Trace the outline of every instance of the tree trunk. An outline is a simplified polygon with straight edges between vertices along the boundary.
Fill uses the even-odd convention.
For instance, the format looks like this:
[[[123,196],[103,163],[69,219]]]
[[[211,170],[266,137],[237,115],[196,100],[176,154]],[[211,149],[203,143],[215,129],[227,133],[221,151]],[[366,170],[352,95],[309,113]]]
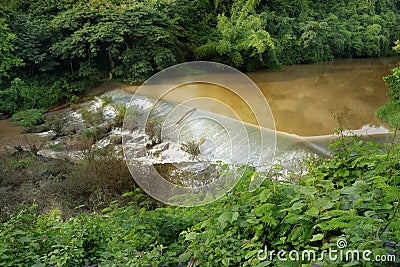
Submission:
[[[71,73],[72,75],[74,73],[72,61],[71,57],[69,60],[69,61]]]
[[[109,79],[111,80],[113,77],[113,72],[115,65],[114,61],[111,54],[111,52],[109,49],[108,53],[110,66]]]

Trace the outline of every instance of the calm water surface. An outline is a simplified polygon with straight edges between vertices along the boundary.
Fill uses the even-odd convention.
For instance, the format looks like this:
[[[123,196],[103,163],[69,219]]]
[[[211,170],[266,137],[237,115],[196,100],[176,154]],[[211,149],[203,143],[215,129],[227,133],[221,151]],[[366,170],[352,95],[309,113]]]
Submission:
[[[256,82],[268,100],[274,115],[277,130],[304,136],[324,135],[333,133],[339,126],[333,114],[338,114],[342,121],[345,128],[354,129],[359,129],[365,125],[378,126],[385,125],[375,115],[375,110],[387,101],[387,90],[381,76],[388,75],[399,60],[398,58],[379,58],[377,59],[343,59],[328,63],[288,66],[283,71],[275,72],[261,72],[249,73],[248,76]]]
[[[332,134],[340,127],[354,130],[359,129],[366,125],[378,127],[386,125],[375,116],[376,109],[383,104],[388,101],[386,87],[381,77],[389,74],[400,58],[376,58],[374,59],[344,59],[316,64],[288,66],[279,71],[259,71],[246,74],[259,86],[269,104],[273,114],[277,130],[302,136],[314,136]],[[250,97],[250,104],[245,102],[241,97],[234,94],[227,89],[219,86],[202,83],[196,83],[179,86],[163,97],[163,99],[179,103],[184,103],[199,108],[242,120],[254,124],[258,124],[249,106],[253,107],[264,102]],[[221,77],[221,81],[228,81],[230,76]],[[153,89],[154,95],[157,95],[157,89]],[[202,98],[203,100],[194,101],[195,98]],[[214,101],[204,101],[205,97]],[[338,117],[341,122],[339,126]]]

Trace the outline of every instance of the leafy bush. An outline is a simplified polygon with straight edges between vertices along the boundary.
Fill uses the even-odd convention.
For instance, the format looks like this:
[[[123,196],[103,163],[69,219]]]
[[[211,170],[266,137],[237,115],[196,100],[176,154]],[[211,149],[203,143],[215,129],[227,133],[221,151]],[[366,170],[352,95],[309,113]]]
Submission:
[[[114,120],[115,120],[116,126],[122,126],[125,116],[127,110],[127,106],[124,104],[114,104],[113,106],[115,110],[116,114]]]
[[[393,69],[391,74],[384,77],[384,80],[389,91],[388,95],[390,96],[390,101],[378,109],[377,112],[378,117],[388,122],[392,127],[396,129],[400,129],[400,66]]]
[[[56,104],[60,100],[62,93],[61,88],[56,83],[50,86],[41,85],[39,81],[34,79],[25,81],[19,78],[15,78],[11,83],[9,87],[0,92],[0,102],[2,105],[2,111],[8,114],[12,114],[20,110],[29,109],[41,108],[46,109]]]
[[[46,110],[57,105],[64,103],[72,99],[77,95],[81,95],[85,93],[96,84],[96,80],[84,81],[77,80],[67,77],[62,77],[55,75],[53,76],[47,75],[36,77],[31,77],[24,80],[20,78],[16,78],[9,83],[8,87],[5,87],[4,84],[0,84],[0,112],[11,115],[21,110],[30,109],[42,109]]]
[[[307,175],[300,180],[293,182],[275,182],[267,179],[261,188],[254,192],[237,191],[230,194],[221,202],[206,208],[212,215],[182,234],[182,246],[186,247],[185,253],[181,255],[182,259],[197,258],[200,266],[266,266],[272,263],[268,259],[260,262],[256,254],[264,248],[287,251],[313,249],[318,253],[330,247],[335,250],[335,242],[340,238],[345,238],[349,243],[347,249],[370,249],[374,255],[379,254],[395,253],[399,256],[399,249],[391,246],[392,241],[395,245],[400,233],[398,208],[400,197],[400,165],[398,161],[400,150],[398,146],[395,151],[383,152],[382,148],[372,143],[366,144],[359,140],[346,140],[346,144],[335,143],[334,147],[345,146],[347,150],[335,150],[333,158],[322,159],[310,164]],[[358,266],[368,266],[368,262],[356,261]],[[313,261],[313,263],[324,265],[329,263],[328,258],[323,262]],[[283,266],[276,257],[272,264]],[[248,173],[247,176],[260,175],[256,173]],[[336,262],[340,267],[346,262]],[[238,186],[246,188],[246,182]],[[300,261],[296,265],[308,262]],[[388,267],[394,263],[386,263]],[[383,261],[379,266],[385,266]]]
[[[91,127],[93,128],[88,128],[83,130],[82,135],[84,139],[97,140],[99,140],[103,133],[99,127]]]
[[[103,112],[101,108],[96,108],[96,109],[92,111],[87,108],[83,108],[79,110],[80,116],[81,114],[83,121],[84,119],[85,125],[86,127],[95,126],[104,122]]]
[[[247,191],[250,181],[258,176],[265,175],[248,168],[238,185],[222,199],[206,206],[191,208],[163,208],[149,209],[147,200],[140,201],[144,196],[139,188],[124,196],[133,197],[134,202],[126,207],[119,207],[116,203],[104,209],[103,213],[88,213],[63,220],[57,210],[38,216],[33,209],[22,210],[0,226],[0,262],[2,266],[49,266],[79,266],[94,264],[105,266],[176,266],[178,262],[184,263],[195,260],[195,266],[298,266],[302,264],[314,264],[336,266],[354,265],[361,266],[375,266],[369,262],[357,260],[349,262],[339,260],[332,262],[326,256],[324,260],[279,261],[278,257],[263,259],[256,256],[265,248],[289,251],[311,249],[320,255],[324,249],[336,249],[336,241],[344,237],[347,241],[346,249],[371,250],[372,255],[397,255],[397,262],[378,262],[378,266],[394,266],[400,262],[399,248],[400,226],[399,206],[400,198],[400,165],[399,160],[400,146],[388,148],[354,138],[344,139],[332,145],[334,157],[309,162],[308,173],[300,180],[289,181],[266,179],[260,188],[252,192]],[[105,169],[90,169],[90,174],[101,173]]]
[[[39,125],[43,123],[45,119],[45,117],[41,110],[35,109],[29,109],[27,110],[21,111],[16,113],[12,116],[11,120],[17,123],[18,125],[27,127],[31,127]]]
[[[103,96],[100,98],[102,102],[102,107],[104,107],[108,105],[110,105],[114,102],[113,101],[111,96]]]
[[[12,161],[9,164],[9,166],[13,169],[11,170],[25,169],[33,165],[34,163],[34,157],[31,156],[23,159]]]

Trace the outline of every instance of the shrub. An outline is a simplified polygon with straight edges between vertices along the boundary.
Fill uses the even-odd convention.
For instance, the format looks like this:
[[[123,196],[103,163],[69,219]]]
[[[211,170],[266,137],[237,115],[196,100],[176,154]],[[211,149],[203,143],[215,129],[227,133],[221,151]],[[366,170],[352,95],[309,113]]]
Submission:
[[[37,136],[25,136],[24,140],[28,149],[32,154],[37,155],[38,155],[38,153],[42,148],[45,144],[46,142],[45,138]]]
[[[45,144],[47,139],[44,137],[39,136],[35,135],[25,135],[24,137],[13,140],[8,143],[8,148],[11,150],[16,150],[14,151],[10,151],[11,153],[15,155],[17,154],[21,154],[22,156],[28,152],[33,154],[37,155],[39,151]]]
[[[23,204],[36,204],[39,212],[44,213],[55,208],[60,209],[64,215],[70,216],[83,211],[99,211],[108,205],[113,201],[118,200],[125,205],[133,199],[121,195],[126,192],[135,190],[136,186],[123,159],[116,157],[112,152],[92,150],[90,157],[85,158],[78,163],[73,163],[63,159],[50,159],[28,154],[15,156],[1,155],[0,160],[0,213],[12,214]],[[141,200],[150,199],[147,195],[142,195]],[[149,207],[153,206],[155,202],[151,201]],[[0,258],[0,267],[2,263]]]
[[[26,127],[31,127],[39,125],[43,123],[44,123],[45,117],[43,113],[40,110],[36,109],[30,109],[22,111],[16,113],[12,116],[11,120],[17,123],[18,125]]]
[[[155,118],[149,118],[146,123],[145,130],[145,132],[149,138],[150,142],[149,146],[153,146],[161,143],[162,124],[162,120],[159,118]]]
[[[114,104],[113,106],[116,112],[114,120],[115,120],[116,126],[122,126],[127,109],[126,105],[124,104]]]
[[[63,97],[64,92],[60,81],[52,80],[46,76],[41,77],[37,77],[24,80],[17,78],[12,81],[9,87],[0,92],[0,111],[4,112],[8,114],[12,114],[20,110],[40,108],[47,109],[61,102]]]
[[[392,74],[382,77],[386,85],[389,90],[388,94],[390,98],[390,101],[379,108],[376,112],[377,116],[383,120],[387,121],[393,129],[400,129],[400,66],[398,66],[392,70]],[[396,40],[393,50],[400,54],[400,41]]]
[[[390,101],[379,108],[376,112],[378,117],[388,122],[393,128],[398,129],[400,128],[400,66],[392,69],[392,74],[384,77],[384,80],[389,91],[388,95],[390,96]]]
[[[83,108],[79,110],[79,111],[85,123],[85,126],[88,127],[100,124],[104,121],[103,113],[101,109],[99,108],[95,109],[97,110],[91,111],[87,108]]]
[[[111,96],[103,96],[100,98],[102,102],[102,107],[104,107],[108,105],[110,105],[114,102],[113,101]]]
[[[84,139],[95,140],[99,140],[103,133],[99,127],[91,127],[93,128],[88,128],[83,130],[82,135]]]
[[[186,152],[190,154],[192,159],[194,159],[201,154],[200,147],[203,141],[203,140],[198,141],[198,142],[194,140],[190,140],[182,144],[181,145],[181,149]]]
[[[60,114],[56,114],[47,119],[49,129],[54,131],[57,137],[58,136],[62,136],[66,134],[65,131],[68,121],[68,119],[66,115]]]

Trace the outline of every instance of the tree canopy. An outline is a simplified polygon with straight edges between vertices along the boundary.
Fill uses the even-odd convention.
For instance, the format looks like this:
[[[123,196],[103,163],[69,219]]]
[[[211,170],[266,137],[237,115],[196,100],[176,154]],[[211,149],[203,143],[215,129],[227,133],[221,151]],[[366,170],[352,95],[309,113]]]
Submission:
[[[400,39],[400,3],[394,0],[371,1],[341,0],[330,3],[322,1],[296,0],[231,0],[227,1],[193,0],[168,1],[164,0],[139,1],[135,0],[83,0],[75,1],[69,0],[53,1],[47,0],[26,2],[21,0],[8,1],[0,0],[0,91],[4,91],[18,83],[17,77],[29,86],[33,83],[47,91],[57,82],[63,84],[60,92],[45,103],[52,105],[85,91],[83,82],[95,82],[102,79],[115,78],[132,83],[140,83],[156,72],[177,63],[194,60],[218,61],[246,71],[262,68],[276,68],[283,65],[322,61],[337,58],[387,56],[396,54],[391,48],[395,40]],[[13,102],[8,93],[2,92],[0,101]],[[11,113],[15,111],[3,107],[2,112]]]
[[[12,33],[6,23],[5,19],[0,19],[0,76],[8,77],[9,76],[8,72],[12,67],[17,66],[22,66],[23,64],[22,60],[17,56],[14,52],[15,47],[14,42],[16,38],[16,35]]]

